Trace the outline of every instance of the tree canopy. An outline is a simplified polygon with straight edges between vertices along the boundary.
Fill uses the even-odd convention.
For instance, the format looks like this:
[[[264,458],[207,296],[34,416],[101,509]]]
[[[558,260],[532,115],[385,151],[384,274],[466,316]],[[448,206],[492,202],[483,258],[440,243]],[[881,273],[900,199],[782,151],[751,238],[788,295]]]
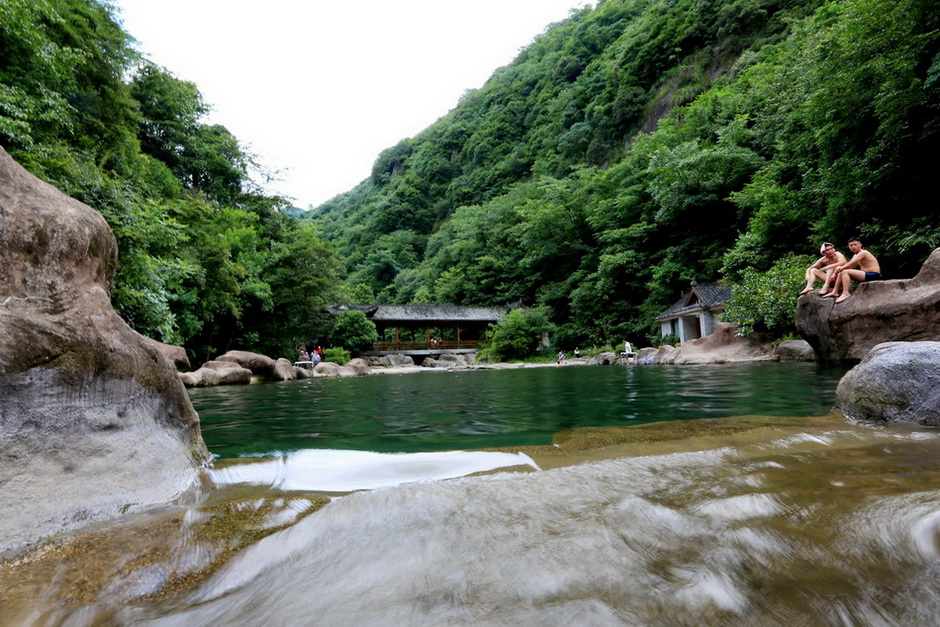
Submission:
[[[335,297],[343,271],[333,248],[322,239],[313,223],[295,218],[296,211],[287,200],[260,192],[253,158],[225,127],[205,122],[209,109],[196,85],[140,58],[107,2],[92,0],[4,0],[0,5],[0,142],[27,169],[102,213],[118,237],[119,267],[111,295],[115,308],[137,331],[163,341],[185,345],[193,356],[202,360],[231,348],[291,356],[294,347],[329,330],[323,310]]]
[[[499,305],[512,300],[549,308],[563,343],[601,343],[656,332],[652,322],[692,281],[737,283],[792,253],[800,256],[817,248],[821,240],[843,242],[858,234],[882,261],[889,277],[912,276],[940,238],[940,216],[928,174],[940,157],[940,14],[930,0],[715,0],[605,0],[550,27],[478,90],[468,91],[455,109],[419,134],[379,154],[370,178],[319,208],[311,216],[344,255],[351,275],[384,301]]]
[[[606,0],[549,26],[480,89],[468,90],[454,109],[414,137],[406,138],[379,154],[370,175],[353,189],[304,215],[286,199],[264,193],[256,160],[226,128],[206,122],[209,108],[196,85],[140,58],[106,0],[5,0],[0,3],[0,143],[29,170],[104,214],[119,240],[119,265],[111,296],[118,312],[141,333],[184,346],[200,360],[232,347],[290,356],[295,345],[327,337],[335,322],[323,312],[334,299],[493,305],[519,301],[541,312],[561,345],[603,344],[657,332],[653,321],[693,280],[752,286],[784,279],[823,240],[841,242],[858,235],[879,258],[887,278],[912,276],[940,238],[940,219],[931,178],[940,157],[940,13],[932,0]],[[768,288],[769,310],[744,305],[779,333],[787,332],[786,295]]]

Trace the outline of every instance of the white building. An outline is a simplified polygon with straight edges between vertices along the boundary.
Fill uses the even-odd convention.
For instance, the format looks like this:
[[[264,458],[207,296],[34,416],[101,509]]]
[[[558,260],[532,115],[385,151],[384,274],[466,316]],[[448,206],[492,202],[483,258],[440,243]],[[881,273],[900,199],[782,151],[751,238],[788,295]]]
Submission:
[[[675,335],[679,337],[680,342],[690,341],[713,333],[725,304],[731,296],[730,288],[722,287],[716,284],[704,284],[700,285],[693,281],[690,292],[683,294],[681,298],[655,319],[661,324],[662,336]]]

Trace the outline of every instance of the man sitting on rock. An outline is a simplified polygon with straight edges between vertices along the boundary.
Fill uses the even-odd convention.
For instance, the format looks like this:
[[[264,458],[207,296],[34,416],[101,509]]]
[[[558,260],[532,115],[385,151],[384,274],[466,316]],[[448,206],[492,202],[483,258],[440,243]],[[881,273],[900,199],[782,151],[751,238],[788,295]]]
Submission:
[[[846,263],[846,258],[839,252],[835,248],[833,244],[829,242],[825,242],[820,249],[821,257],[813,264],[807,268],[805,273],[806,287],[800,292],[800,296],[812,292],[815,281],[818,279],[824,282],[823,286],[820,290],[820,294],[825,294],[829,292],[835,268],[842,264]]]
[[[848,243],[850,251],[855,255],[846,263],[839,266],[835,269],[836,275],[834,280],[842,284],[842,294],[837,298],[836,303],[842,302],[852,296],[850,286],[852,280],[859,282],[881,280],[880,266],[876,258],[869,252],[863,249],[862,244],[857,238],[851,238]],[[825,296],[833,298],[836,294],[834,290]],[[861,269],[853,269],[856,265]]]

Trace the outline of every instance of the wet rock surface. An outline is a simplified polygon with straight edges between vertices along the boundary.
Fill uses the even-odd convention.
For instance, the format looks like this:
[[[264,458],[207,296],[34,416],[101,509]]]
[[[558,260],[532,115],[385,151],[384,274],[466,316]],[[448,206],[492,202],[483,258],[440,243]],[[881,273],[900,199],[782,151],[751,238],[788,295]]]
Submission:
[[[199,465],[208,458],[197,415],[171,361],[151,341],[135,332],[113,311],[108,293],[118,257],[115,238],[101,215],[36,178],[0,149],[0,292],[0,496],[5,514],[0,518],[0,550],[10,550],[53,534],[174,498],[196,482]]]
[[[848,417],[858,420],[867,420],[893,422],[911,422],[934,426],[940,425],[940,342],[890,342],[876,345],[862,361],[842,378],[837,389],[837,408]]]

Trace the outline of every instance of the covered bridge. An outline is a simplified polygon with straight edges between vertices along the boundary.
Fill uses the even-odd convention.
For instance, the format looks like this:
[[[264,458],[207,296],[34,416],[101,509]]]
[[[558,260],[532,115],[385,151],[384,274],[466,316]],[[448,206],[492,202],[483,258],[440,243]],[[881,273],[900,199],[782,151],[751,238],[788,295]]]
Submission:
[[[443,352],[462,353],[475,351],[481,341],[487,338],[489,325],[499,322],[508,312],[520,305],[496,307],[442,305],[374,305],[353,304],[332,307],[331,311],[357,310],[363,312],[376,326],[380,339],[367,354],[378,355],[393,353],[404,353],[412,355],[429,355]]]

